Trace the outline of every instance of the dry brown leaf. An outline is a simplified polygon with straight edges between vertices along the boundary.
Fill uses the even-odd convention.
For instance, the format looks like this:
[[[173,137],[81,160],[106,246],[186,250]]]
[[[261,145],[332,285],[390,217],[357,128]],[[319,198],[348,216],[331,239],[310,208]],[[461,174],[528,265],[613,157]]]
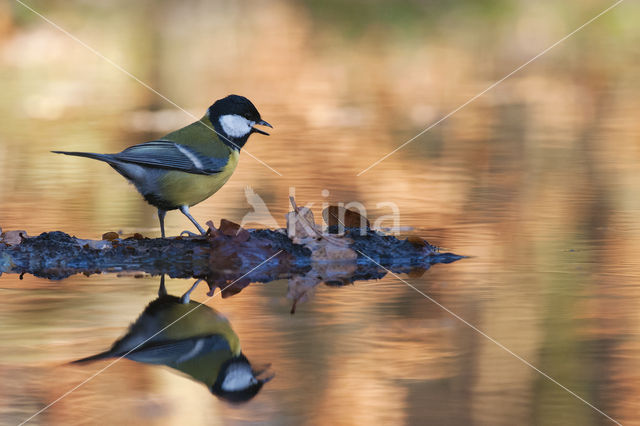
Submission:
[[[352,242],[352,240],[327,234],[323,234],[319,226],[315,224],[314,217],[312,211],[306,207],[298,208],[294,198],[290,196],[290,201],[293,207],[294,211],[287,214],[287,231],[289,236],[293,242],[306,245],[312,252],[318,247],[323,244],[329,243],[341,247],[348,247]]]
[[[10,246],[19,245],[24,239],[28,238],[27,232],[23,230],[15,230],[13,231],[8,231],[3,233],[0,237],[1,241]]]
[[[230,236],[235,236],[240,228],[240,225],[224,218],[220,220],[220,225],[218,229],[219,232],[225,235]]]
[[[323,218],[327,226],[342,226],[350,228],[370,228],[370,224],[367,218],[354,210],[346,209],[342,206],[337,206],[333,205],[326,208],[322,211]]]
[[[314,220],[313,212],[310,209],[303,207],[291,212],[287,213],[286,217],[287,223],[287,231],[290,238],[296,242],[297,242],[306,238],[311,238],[320,237],[321,235]]]
[[[225,219],[221,219],[220,225],[217,231],[223,235],[230,236],[237,240],[237,241],[242,242],[249,240],[250,234],[247,230],[243,229],[240,225],[231,221]]]
[[[111,231],[111,232],[104,233],[102,236],[102,240],[113,241],[119,238],[119,234],[115,232]]]
[[[414,235],[410,235],[412,236],[407,237],[407,241],[411,243],[413,245],[417,247],[423,247],[428,245],[428,243],[423,239],[418,236]]]

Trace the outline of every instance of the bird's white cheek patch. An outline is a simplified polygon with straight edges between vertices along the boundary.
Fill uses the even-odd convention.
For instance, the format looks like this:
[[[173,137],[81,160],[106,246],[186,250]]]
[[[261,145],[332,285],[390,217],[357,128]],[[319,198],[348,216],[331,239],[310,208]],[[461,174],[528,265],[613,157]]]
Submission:
[[[219,118],[220,125],[221,125],[224,132],[231,137],[238,138],[246,136],[251,130],[252,125],[256,123],[250,121],[239,115],[233,114],[227,114],[229,115],[224,115]]]
[[[221,386],[224,391],[238,391],[246,389],[257,382],[253,375],[250,367],[245,365],[238,366],[232,365],[228,373]]]

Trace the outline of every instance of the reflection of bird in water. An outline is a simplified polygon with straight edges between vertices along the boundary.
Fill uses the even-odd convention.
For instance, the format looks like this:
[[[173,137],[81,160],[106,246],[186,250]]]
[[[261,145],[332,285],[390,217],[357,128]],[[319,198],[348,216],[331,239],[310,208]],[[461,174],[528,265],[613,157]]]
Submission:
[[[245,225],[249,223],[257,223],[263,225],[269,229],[278,229],[279,225],[278,224],[271,214],[263,199],[250,187],[245,187],[245,196],[248,203],[253,207],[254,211],[244,215],[241,222],[240,228],[245,228]]]
[[[149,304],[123,337],[116,341],[109,350],[74,362],[81,363],[110,358],[124,357],[131,360],[148,364],[165,365],[177,370],[206,385],[212,393],[223,399],[233,402],[242,402],[250,400],[259,392],[263,385],[273,377],[258,378],[266,369],[255,371],[246,357],[242,354],[238,337],[225,317],[210,307],[190,300],[190,293],[198,286],[199,280],[181,298],[167,294],[162,275],[158,298]]]

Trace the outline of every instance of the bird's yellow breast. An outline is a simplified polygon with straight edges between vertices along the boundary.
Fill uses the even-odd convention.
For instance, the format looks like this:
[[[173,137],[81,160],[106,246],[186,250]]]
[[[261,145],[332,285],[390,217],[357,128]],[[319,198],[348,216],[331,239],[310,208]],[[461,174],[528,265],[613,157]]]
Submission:
[[[178,171],[168,171],[160,180],[160,188],[164,198],[168,203],[178,207],[184,205],[192,206],[206,199],[215,193],[226,183],[233,173],[237,165],[239,157],[239,153],[235,150],[231,150],[228,162],[221,172],[211,175],[204,175],[194,174]]]

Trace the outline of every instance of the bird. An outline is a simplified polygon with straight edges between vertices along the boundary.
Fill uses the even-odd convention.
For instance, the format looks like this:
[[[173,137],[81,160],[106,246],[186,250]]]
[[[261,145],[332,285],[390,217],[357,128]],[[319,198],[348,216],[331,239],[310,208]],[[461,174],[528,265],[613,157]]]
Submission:
[[[136,320],[132,323],[124,336],[114,342],[110,349],[95,355],[73,361],[70,364],[82,364],[100,360],[123,357],[138,362],[155,365],[165,365],[205,385],[212,394],[224,400],[234,403],[244,402],[254,398],[264,385],[273,378],[273,374],[266,373],[268,367],[255,370],[242,352],[238,336],[233,330],[227,318],[209,306],[190,300],[190,294],[202,280],[198,280],[181,298],[167,293],[162,274],[157,298],[150,302]]]
[[[216,101],[209,107],[201,119],[155,140],[131,146],[116,154],[105,154],[71,151],[52,151],[53,153],[84,157],[105,162],[133,184],[148,203],[156,207],[160,225],[162,238],[165,238],[164,220],[167,211],[178,209],[192,222],[201,234],[206,234],[205,229],[190,215],[189,208],[208,198],[219,190],[228,180],[237,166],[240,151],[252,133],[256,133],[269,136],[269,133],[253,126],[257,125],[274,127],[262,119],[260,114],[251,101],[245,97],[232,94]]]

